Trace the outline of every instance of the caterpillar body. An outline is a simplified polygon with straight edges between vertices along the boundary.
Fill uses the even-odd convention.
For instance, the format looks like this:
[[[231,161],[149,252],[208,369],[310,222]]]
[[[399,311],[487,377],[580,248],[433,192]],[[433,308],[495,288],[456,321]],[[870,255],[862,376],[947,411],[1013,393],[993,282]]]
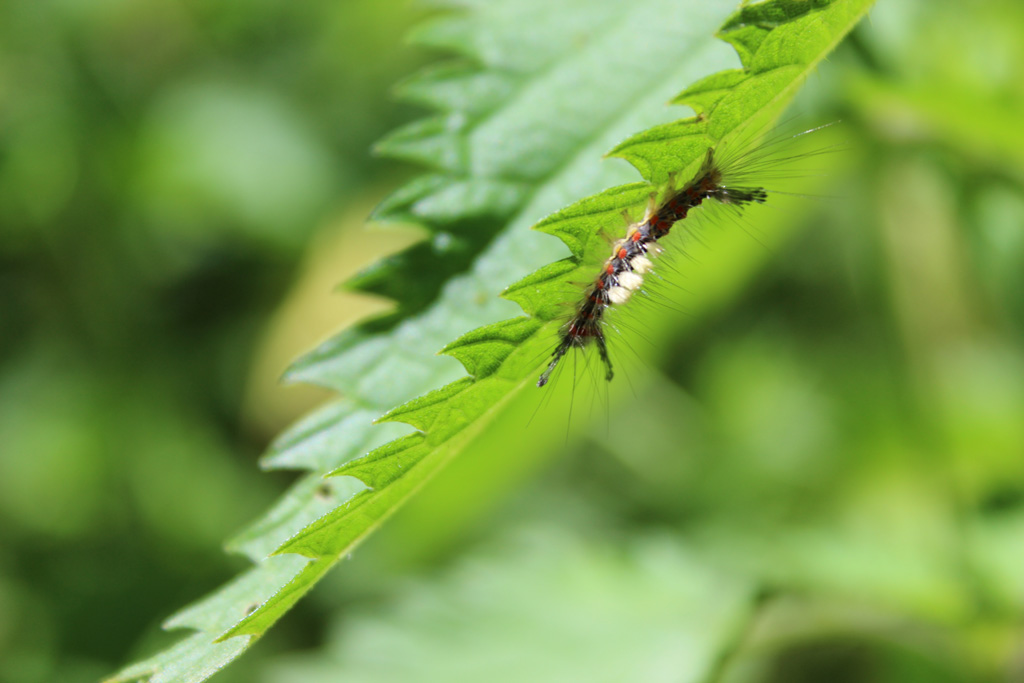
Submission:
[[[544,387],[561,360],[571,349],[584,349],[593,343],[605,368],[605,379],[610,381],[614,374],[606,340],[604,316],[609,307],[623,304],[642,287],[645,275],[653,269],[652,258],[661,252],[660,240],[669,234],[674,225],[708,199],[741,208],[749,204],[766,202],[768,194],[766,188],[743,184],[753,172],[762,167],[765,160],[764,151],[775,144],[777,140],[729,161],[709,147],[700,168],[690,181],[676,191],[672,175],[663,199],[659,202],[656,193],[652,194],[642,220],[630,223],[624,237],[614,242],[610,256],[604,261],[596,278],[588,285],[572,316],[559,330],[559,340],[550,357],[549,364],[537,381],[537,387]]]

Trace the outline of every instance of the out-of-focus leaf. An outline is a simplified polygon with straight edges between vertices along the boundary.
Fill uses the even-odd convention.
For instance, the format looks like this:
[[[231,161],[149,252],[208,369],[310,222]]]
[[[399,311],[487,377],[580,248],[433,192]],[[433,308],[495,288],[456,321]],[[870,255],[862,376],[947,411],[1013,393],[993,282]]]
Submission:
[[[382,610],[369,615],[349,615],[324,656],[290,658],[274,666],[268,678],[275,683],[345,681],[525,681],[706,681],[723,648],[745,627],[756,592],[749,583],[702,565],[671,537],[640,537],[619,548],[590,543],[568,535],[526,531],[502,540],[497,549],[473,555],[440,579],[423,581],[403,591]]]

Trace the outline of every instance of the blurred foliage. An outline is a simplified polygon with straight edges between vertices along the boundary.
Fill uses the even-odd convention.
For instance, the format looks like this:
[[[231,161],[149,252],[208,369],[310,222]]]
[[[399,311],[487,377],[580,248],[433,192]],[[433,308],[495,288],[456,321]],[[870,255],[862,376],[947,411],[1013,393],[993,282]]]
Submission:
[[[433,680],[478,680],[489,667],[542,679],[657,680],[662,670],[680,680],[702,651],[692,624],[735,629],[713,681],[1024,681],[1024,274],[1023,7],[1015,0],[974,3],[884,0],[807,87],[803,119],[843,119],[847,147],[825,193],[793,217],[795,236],[735,301],[688,325],[664,350],[661,377],[639,398],[596,411],[588,440],[545,447],[568,453],[553,464],[517,439],[536,405],[524,405],[397,517],[262,645],[217,680]],[[371,142],[411,115],[389,104],[386,90],[423,57],[397,44],[417,14],[391,3],[53,1],[0,6],[0,611],[0,681],[88,681],[169,640],[155,631],[160,617],[230,576],[241,564],[218,551],[220,540],[267,505],[280,481],[256,471],[252,461],[279,424],[239,426],[246,381],[264,322],[300,272],[299,260],[313,230],[332,231],[337,208],[373,195],[390,170],[366,155]],[[318,269],[329,258],[340,278],[352,269],[352,251],[317,248],[309,257]],[[745,612],[728,597],[749,584]],[[304,320],[280,314],[278,325],[302,327]]]
[[[747,616],[751,585],[693,560],[675,538],[656,535],[622,540],[613,546],[587,541],[545,524],[496,538],[482,546],[445,576],[401,586],[392,605],[351,615],[333,634],[323,656],[286,658],[274,663],[269,679],[282,682],[439,680],[538,681],[662,681],[697,680],[718,657],[721,643]]]

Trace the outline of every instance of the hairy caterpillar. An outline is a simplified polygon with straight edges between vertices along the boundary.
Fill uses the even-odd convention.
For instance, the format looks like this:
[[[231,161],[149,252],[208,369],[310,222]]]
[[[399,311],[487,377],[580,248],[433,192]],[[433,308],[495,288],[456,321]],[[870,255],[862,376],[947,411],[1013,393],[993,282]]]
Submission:
[[[625,236],[613,243],[611,254],[602,264],[596,278],[588,285],[572,316],[561,328],[558,342],[550,357],[550,362],[537,381],[537,387],[544,387],[561,360],[572,349],[584,349],[593,343],[605,368],[605,379],[610,381],[614,374],[605,335],[605,313],[610,307],[624,304],[643,284],[645,275],[653,269],[653,258],[662,251],[659,241],[670,233],[673,226],[708,199],[741,209],[751,203],[764,203],[768,197],[768,190],[751,182],[754,176],[761,174],[768,168],[800,157],[774,158],[774,150],[786,137],[772,139],[758,147],[735,156],[708,148],[699,171],[677,191],[673,176],[659,203],[657,193],[652,193],[642,220],[629,223]],[[821,129],[815,128],[792,137],[797,137]]]

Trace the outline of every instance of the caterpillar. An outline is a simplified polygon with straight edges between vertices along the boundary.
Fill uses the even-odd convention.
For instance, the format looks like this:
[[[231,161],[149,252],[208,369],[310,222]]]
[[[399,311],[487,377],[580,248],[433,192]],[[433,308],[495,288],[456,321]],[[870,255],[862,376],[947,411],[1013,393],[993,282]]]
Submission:
[[[772,157],[773,148],[786,138],[773,139],[747,152],[733,157],[709,147],[698,171],[681,189],[675,190],[675,177],[670,175],[668,186],[660,203],[653,192],[642,219],[637,222],[629,222],[625,236],[612,244],[611,254],[602,264],[596,278],[588,284],[570,319],[560,328],[558,342],[550,356],[549,364],[537,381],[537,387],[545,386],[559,363],[571,349],[583,350],[594,344],[605,370],[605,379],[611,382],[614,372],[605,335],[605,314],[611,307],[624,304],[643,286],[645,276],[654,268],[652,259],[663,251],[658,242],[669,234],[674,225],[708,199],[743,210],[747,205],[765,203],[769,192],[763,187],[750,184],[751,178],[764,172],[767,167],[818,153],[778,159]],[[821,129],[815,128],[791,137],[797,137]]]

